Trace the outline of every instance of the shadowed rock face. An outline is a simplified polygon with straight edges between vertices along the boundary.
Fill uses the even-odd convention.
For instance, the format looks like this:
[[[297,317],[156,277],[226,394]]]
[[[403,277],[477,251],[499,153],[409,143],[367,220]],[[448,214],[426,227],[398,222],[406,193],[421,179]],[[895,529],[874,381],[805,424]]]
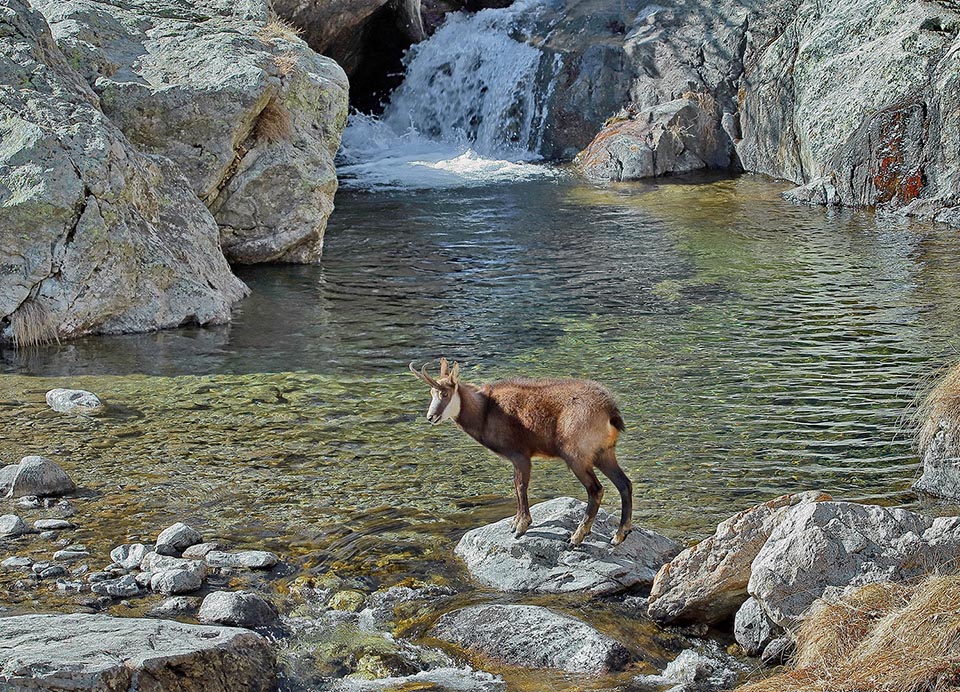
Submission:
[[[119,692],[148,689],[160,692],[265,692],[276,688],[275,656],[268,642],[262,637],[250,631],[219,626],[208,627],[154,619],[120,618],[102,615],[73,614],[69,615],[26,615],[0,619],[0,638],[4,643],[4,654],[0,659],[0,687],[8,685],[15,689],[95,689]]]
[[[333,160],[346,119],[347,83],[344,73],[331,59],[319,56],[295,35],[269,20],[267,0],[221,3],[214,0],[129,0],[119,5],[99,0],[36,0],[35,6],[44,13],[59,45],[97,94],[103,111],[141,151],[170,158],[184,172],[195,195],[207,205],[220,227],[223,250],[230,262],[317,262],[321,256],[323,235],[337,185]]]
[[[0,269],[0,340],[39,340],[88,334],[150,330],[190,323],[222,323],[229,319],[231,305],[247,292],[243,284],[233,276],[220,250],[218,228],[170,160],[142,155],[98,108],[98,99],[53,40],[42,16],[20,0],[9,0],[0,6],[0,83],[19,85],[0,94]]]

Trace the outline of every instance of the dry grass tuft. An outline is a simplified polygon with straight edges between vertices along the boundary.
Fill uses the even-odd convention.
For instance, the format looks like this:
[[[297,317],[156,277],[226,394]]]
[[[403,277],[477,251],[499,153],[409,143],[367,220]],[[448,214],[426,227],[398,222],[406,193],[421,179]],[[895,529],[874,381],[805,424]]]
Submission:
[[[713,114],[717,109],[717,103],[714,96],[710,92],[688,91],[681,94],[681,98],[693,101],[705,113]]]
[[[299,38],[303,31],[298,27],[278,16],[273,15],[269,20],[256,34],[258,39],[264,43],[268,43],[276,39],[293,40]]]
[[[276,99],[271,99],[259,114],[253,128],[253,135],[258,141],[267,142],[278,142],[289,138],[292,132],[292,121],[290,113],[282,103]]]
[[[918,585],[872,585],[861,588],[838,603],[823,603],[805,622],[797,634],[796,669],[740,688],[738,692],[794,692],[807,691],[840,692],[946,692],[960,687],[960,575],[929,577]]]
[[[27,348],[59,341],[56,324],[51,314],[44,304],[32,298],[27,298],[9,317],[10,324],[15,348]]]
[[[948,447],[955,448],[960,440],[960,363],[956,363],[947,369],[946,373],[921,400],[917,408],[916,419],[916,443],[921,456],[927,450],[943,423]]]
[[[277,70],[277,73],[280,78],[286,77],[292,73],[298,62],[297,56],[292,52],[288,51],[273,57],[273,62]]]

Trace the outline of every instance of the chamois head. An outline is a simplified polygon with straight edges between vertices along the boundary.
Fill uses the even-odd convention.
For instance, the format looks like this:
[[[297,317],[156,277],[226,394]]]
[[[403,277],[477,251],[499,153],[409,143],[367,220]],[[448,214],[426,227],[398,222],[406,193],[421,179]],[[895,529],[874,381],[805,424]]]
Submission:
[[[439,378],[435,379],[428,375],[426,371],[426,364],[418,371],[414,368],[413,361],[409,365],[410,371],[419,379],[431,387],[431,401],[426,414],[428,421],[435,425],[446,419],[455,420],[460,413],[459,374],[459,364],[455,362],[449,369],[447,359],[441,358]]]

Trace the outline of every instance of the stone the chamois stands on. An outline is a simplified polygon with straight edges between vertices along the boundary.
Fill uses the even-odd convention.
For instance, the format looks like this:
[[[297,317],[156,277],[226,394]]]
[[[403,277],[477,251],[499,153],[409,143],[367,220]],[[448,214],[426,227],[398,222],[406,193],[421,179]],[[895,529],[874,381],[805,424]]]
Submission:
[[[618,464],[615,449],[619,434],[626,428],[613,395],[597,382],[579,379],[511,379],[480,385],[460,382],[458,362],[450,368],[446,359],[442,359],[437,380],[427,374],[425,364],[418,372],[410,362],[410,372],[431,387],[432,398],[426,416],[433,425],[450,419],[481,444],[512,463],[517,504],[513,525],[516,537],[521,537],[532,524],[527,493],[530,478],[532,457],[562,458],[587,490],[588,502],[584,518],[569,539],[572,545],[579,545],[590,532],[604,492],[594,469],[598,469],[613,482],[621,496],[621,519],[612,543],[618,546],[632,529],[632,483]]]

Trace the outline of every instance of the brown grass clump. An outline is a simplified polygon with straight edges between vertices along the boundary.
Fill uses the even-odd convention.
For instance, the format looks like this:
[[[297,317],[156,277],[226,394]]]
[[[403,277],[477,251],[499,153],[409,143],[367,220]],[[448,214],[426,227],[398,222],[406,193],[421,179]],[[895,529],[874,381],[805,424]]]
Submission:
[[[301,29],[293,24],[278,16],[273,15],[269,20],[257,33],[257,38],[264,43],[268,43],[276,39],[295,40],[303,33]]]
[[[27,348],[54,342],[59,342],[57,328],[52,315],[44,304],[31,297],[21,303],[18,307],[9,317],[13,340],[15,348]]]
[[[297,57],[294,53],[288,51],[273,57],[273,62],[277,70],[277,73],[279,77],[283,78],[292,73],[298,62]]]
[[[797,634],[797,650],[794,670],[739,688],[739,692],[869,692],[945,692],[960,688],[960,575],[929,577],[916,586],[882,584],[863,587],[838,603],[824,603],[804,622]]]
[[[693,101],[705,113],[713,114],[717,109],[717,103],[714,96],[710,92],[688,91],[681,94],[681,98]]]
[[[943,422],[949,448],[955,447],[960,440],[960,363],[956,363],[947,370],[945,375],[927,393],[918,406],[916,416],[916,443],[921,455],[928,449]]]
[[[276,142],[290,138],[292,131],[292,121],[290,113],[283,104],[274,98],[269,101],[258,116],[253,128],[253,135],[257,140],[267,142]]]

